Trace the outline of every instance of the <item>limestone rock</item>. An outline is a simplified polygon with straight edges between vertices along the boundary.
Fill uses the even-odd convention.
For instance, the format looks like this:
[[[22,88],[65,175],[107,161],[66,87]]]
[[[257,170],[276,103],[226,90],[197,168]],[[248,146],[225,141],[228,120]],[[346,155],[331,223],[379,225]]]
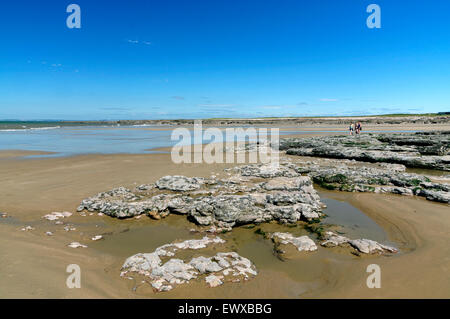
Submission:
[[[190,191],[194,190],[199,189],[204,182],[203,178],[191,178],[183,176],[165,176],[158,180],[155,184],[157,188],[162,189],[166,189],[174,191]]]
[[[365,254],[382,253],[384,252],[395,253],[398,251],[396,248],[390,246],[384,245],[372,240],[366,239],[356,239],[352,240],[346,237],[338,235],[329,231],[325,233],[324,238],[325,240],[320,244],[325,247],[345,246],[347,243],[360,252]]]
[[[392,253],[396,253],[398,251],[394,248],[389,246],[383,245],[375,241],[367,239],[354,239],[356,240],[351,240],[350,239],[349,244],[354,247],[358,250],[363,253],[370,254],[372,254],[376,252],[382,252],[387,251]]]
[[[69,217],[73,214],[69,212],[55,212],[48,214],[42,217],[50,221],[53,221],[64,218]]]
[[[294,223],[300,220],[309,220],[322,217],[321,211],[324,206],[313,186],[311,178],[307,176],[301,176],[296,170],[296,166],[290,163],[283,163],[276,167],[264,164],[246,165],[232,169],[249,176],[237,175],[233,178],[222,180],[195,178],[190,178],[182,176],[166,176],[157,181],[152,191],[143,193],[133,193],[126,188],[120,187],[107,192],[98,194],[82,201],[79,210],[95,211],[119,218],[135,217],[144,214],[158,220],[170,214],[186,214],[190,220],[204,226],[214,226],[218,229],[227,230],[234,226],[252,223],[259,223],[277,220],[282,223]],[[255,181],[256,176],[266,176],[266,182]]]
[[[208,258],[202,256],[195,258],[194,258],[188,263],[191,265],[202,274],[221,271],[223,268],[219,266],[220,265],[216,262],[211,259],[213,258]]]
[[[252,164],[234,168],[234,172],[235,171],[239,172],[242,176],[249,176],[265,178],[284,177],[296,177],[301,175],[295,170],[295,166],[274,164],[268,164]]]
[[[80,242],[73,242],[69,244],[68,247],[73,248],[87,248],[87,246],[79,243]]]
[[[295,155],[345,159],[354,159],[358,161],[373,162],[385,162],[397,164],[402,164],[408,167],[412,167],[443,170],[450,171],[450,157],[448,156],[450,148],[450,134],[447,132],[434,132],[431,134],[418,132],[414,134],[393,134],[389,133],[381,134],[364,134],[358,137],[350,136],[328,136],[308,138],[300,138],[282,139],[280,142],[280,150],[286,150],[286,154]]]
[[[178,258],[171,258],[164,262],[161,258],[174,257],[176,252],[180,249],[200,249],[212,244],[222,244],[224,241],[218,237],[205,237],[198,240],[188,240],[181,242],[168,244],[158,247],[154,252],[145,254],[140,253],[128,258],[123,265],[121,275],[122,277],[127,276],[133,273],[148,277],[153,288],[158,291],[168,291],[172,289],[177,285],[189,283],[190,280],[206,274],[210,274],[204,280],[213,288],[224,283],[223,279],[228,276],[234,281],[246,280],[253,276],[257,275],[256,269],[250,261],[234,252],[217,253],[214,257],[207,257],[201,256],[192,258],[188,263]]]
[[[271,238],[277,240],[282,244],[290,244],[294,245],[297,249],[299,251],[313,251],[317,250],[317,247],[313,240],[312,240],[307,236],[294,237],[293,235],[289,233],[276,232],[271,235]]]
[[[450,185],[446,183],[431,182],[430,178],[421,174],[407,173],[397,166],[387,165],[357,164],[334,160],[330,160],[325,162],[309,162],[303,163],[299,166],[299,170],[307,174],[312,178],[314,182],[326,188],[350,192],[359,192],[388,193],[409,196],[422,196],[432,201],[436,201],[444,203],[450,203]]]
[[[225,277],[221,276],[218,276],[211,274],[205,278],[205,280],[209,285],[211,287],[216,287],[222,285],[223,283],[222,279]]]

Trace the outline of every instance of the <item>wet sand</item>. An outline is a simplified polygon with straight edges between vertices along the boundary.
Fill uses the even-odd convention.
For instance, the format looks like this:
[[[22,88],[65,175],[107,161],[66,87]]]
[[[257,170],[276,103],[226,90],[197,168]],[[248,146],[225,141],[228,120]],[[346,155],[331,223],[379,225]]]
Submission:
[[[5,159],[12,159],[10,158],[18,159],[27,156],[41,155],[45,155],[54,154],[50,152],[36,151],[14,150],[6,150],[4,151],[0,151],[0,160]]]
[[[0,211],[8,214],[9,218],[0,218],[0,298],[253,298],[410,298],[448,298],[450,294],[450,216],[448,206],[426,201],[422,199],[389,195],[342,193],[320,190],[321,197],[328,199],[336,211],[328,219],[333,223],[339,220],[339,213],[364,213],[370,220],[358,217],[360,227],[352,227],[353,218],[340,220],[347,228],[347,234],[366,236],[376,240],[384,239],[401,250],[396,256],[369,256],[357,257],[344,248],[319,248],[317,252],[299,253],[287,248],[286,261],[279,260],[273,253],[273,244],[247,227],[240,227],[220,236],[227,240],[226,249],[234,249],[243,256],[253,261],[259,271],[258,276],[248,282],[235,284],[230,283],[216,288],[209,288],[201,281],[178,287],[168,293],[154,293],[149,285],[119,277],[120,268],[126,258],[138,252],[150,252],[160,245],[176,240],[200,238],[203,234],[193,234],[189,230],[197,227],[182,216],[171,215],[159,222],[145,217],[139,219],[119,220],[104,216],[81,216],[74,211],[82,199],[117,186],[132,187],[136,184],[150,183],[165,175],[209,176],[233,165],[172,164],[169,154],[125,155],[91,155],[57,158],[16,159],[19,153],[4,152],[0,165]],[[373,263],[380,265],[382,273],[382,289],[369,289],[366,285],[366,266]],[[75,231],[65,232],[63,226],[41,219],[42,216],[54,211],[69,211],[75,214],[63,221],[74,225]],[[82,272],[82,289],[68,289],[65,284],[68,274],[65,270],[68,264],[79,264]],[[300,225],[293,228],[271,223],[255,227],[268,231],[292,232],[299,235],[308,233]],[[66,245],[74,240],[83,243],[89,248],[70,249]],[[105,239],[95,242],[89,238],[100,233]],[[30,224],[36,230],[26,232],[19,229]],[[44,235],[46,231],[53,231],[53,236]]]
[[[378,289],[367,289],[364,284],[367,274],[362,271],[356,263],[349,265],[345,272],[353,273],[353,276],[339,276],[333,289],[326,289],[319,293],[321,297],[364,298],[450,298],[450,238],[448,231],[450,224],[450,209],[446,204],[431,203],[421,198],[417,198],[387,195],[362,193],[335,193],[330,197],[344,200],[362,211],[379,224],[389,236],[390,240],[398,244],[402,253],[398,256],[387,258],[378,258],[372,262],[380,265],[382,274],[382,287]],[[362,264],[369,264],[368,260]]]

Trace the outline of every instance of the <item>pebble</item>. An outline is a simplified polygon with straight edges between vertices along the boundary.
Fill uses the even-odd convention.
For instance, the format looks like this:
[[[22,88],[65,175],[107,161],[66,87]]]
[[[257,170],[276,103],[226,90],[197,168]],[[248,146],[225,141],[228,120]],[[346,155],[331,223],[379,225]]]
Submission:
[[[87,248],[87,246],[79,243],[80,242],[73,242],[69,244],[68,247],[73,248]]]
[[[53,212],[49,214],[48,214],[42,217],[48,220],[53,221],[63,218],[69,217],[73,214],[69,212]]]

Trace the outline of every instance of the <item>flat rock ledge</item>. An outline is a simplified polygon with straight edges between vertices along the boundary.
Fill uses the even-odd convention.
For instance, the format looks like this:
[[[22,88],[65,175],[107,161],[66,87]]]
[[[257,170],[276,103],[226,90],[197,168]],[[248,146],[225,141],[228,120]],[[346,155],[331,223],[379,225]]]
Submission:
[[[376,166],[371,166],[335,160],[323,161],[309,161],[299,165],[299,171],[306,174],[312,178],[314,182],[327,189],[354,192],[389,193],[410,196],[418,196],[425,197],[427,200],[450,204],[450,184],[444,183],[432,182],[429,177],[418,174],[404,172],[405,168],[403,165],[382,163],[384,164]]]
[[[353,240],[330,231],[326,231],[321,237],[322,239],[321,246],[326,247],[334,247],[338,246],[347,247],[351,247],[359,252],[364,254],[387,253],[397,253],[398,251],[396,248],[381,244],[375,241],[368,239],[353,239]],[[318,250],[316,243],[306,235],[302,236],[296,237],[290,233],[276,232],[270,235],[270,237],[275,245],[275,249],[279,255],[285,252],[276,248],[281,244],[286,245],[292,245],[296,247],[299,252],[312,252]]]
[[[193,279],[204,279],[207,284],[211,287],[216,287],[227,282],[240,282],[248,280],[257,275],[257,270],[251,261],[241,256],[235,252],[219,252],[215,256],[209,257],[200,256],[193,258],[187,262],[181,259],[175,258],[171,258],[167,260],[162,260],[175,256],[176,251],[189,249],[194,250],[201,249],[211,245],[223,244],[225,241],[218,237],[208,237],[206,236],[198,240],[187,240],[182,242],[163,245],[151,253],[139,253],[128,258],[123,265],[121,275],[123,277],[129,277],[133,274],[137,274],[147,278],[154,289],[159,292],[172,290],[176,285],[187,284]]]
[[[450,171],[450,131],[443,131],[441,132],[418,132],[414,134],[363,134],[359,136],[330,136],[307,138],[290,138],[281,140],[279,146],[279,150],[285,150],[287,154],[294,155],[319,157],[345,159],[353,159],[358,161],[373,162],[381,162],[407,165],[407,167],[432,169]]]
[[[344,247],[349,245],[358,251],[365,254],[384,253],[397,253],[398,251],[396,248],[381,244],[375,241],[367,239],[353,239],[353,240],[330,231],[326,231],[323,237],[325,240],[321,244],[321,246],[328,247],[344,246]]]
[[[268,222],[274,220],[284,223],[294,223],[300,220],[310,221],[322,217],[321,211],[325,207],[313,186],[311,178],[307,176],[302,176],[289,162],[275,166],[259,164],[243,166],[229,170],[229,178],[224,179],[210,178],[192,178],[181,176],[166,176],[149,185],[141,185],[132,190],[122,187],[105,192],[84,200],[78,208],[79,213],[85,210],[92,212],[97,212],[119,218],[126,218],[144,214],[156,219],[160,219],[172,213],[187,215],[188,219],[200,225],[207,226],[216,226],[223,230],[229,230],[234,226],[246,224]]]
[[[174,191],[190,191],[194,190],[199,189],[204,182],[204,178],[191,178],[183,176],[165,176],[157,181],[155,184],[156,187],[160,189],[166,189]]]
[[[305,235],[303,236],[295,237],[290,233],[275,232],[271,236],[271,237],[274,242],[286,245],[289,244],[293,245],[296,247],[298,251],[309,251],[307,252],[316,251],[317,247],[314,241],[307,236]]]

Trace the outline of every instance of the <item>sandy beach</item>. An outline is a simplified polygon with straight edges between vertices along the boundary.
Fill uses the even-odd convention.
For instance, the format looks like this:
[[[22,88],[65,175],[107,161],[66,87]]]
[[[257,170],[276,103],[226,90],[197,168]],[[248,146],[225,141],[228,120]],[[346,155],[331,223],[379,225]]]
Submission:
[[[138,252],[151,252],[158,246],[177,240],[200,238],[201,234],[191,234],[190,229],[198,227],[183,216],[171,215],[161,220],[153,220],[147,217],[121,220],[95,214],[81,215],[75,212],[81,200],[94,194],[120,186],[132,187],[153,182],[166,175],[180,175],[206,177],[223,174],[223,169],[237,165],[230,164],[173,164],[169,154],[117,154],[27,158],[22,157],[28,155],[42,155],[46,152],[17,151],[0,151],[0,210],[9,216],[0,220],[0,298],[281,298],[447,298],[450,294],[450,239],[448,235],[450,220],[448,205],[430,202],[420,198],[395,195],[356,193],[345,193],[318,188],[321,197],[350,205],[376,223],[378,232],[401,251],[394,256],[355,256],[340,248],[332,250],[321,248],[313,254],[298,254],[287,251],[288,260],[283,262],[274,256],[271,242],[254,233],[253,229],[243,226],[220,236],[228,241],[226,245],[253,261],[259,272],[258,276],[248,282],[222,286],[212,289],[197,281],[163,293],[155,293],[150,285],[119,277],[120,268],[126,258]],[[64,231],[61,225],[54,225],[41,217],[53,211],[68,211],[74,213],[69,219],[74,231]],[[382,289],[369,289],[366,285],[366,266],[372,263],[380,265],[382,272]],[[79,264],[82,271],[82,289],[68,289],[66,285],[68,264]],[[302,227],[288,228],[275,222],[259,225],[265,232],[290,231],[299,234],[307,234]],[[66,246],[73,241],[87,243],[87,249],[71,249]],[[380,130],[419,129],[415,127],[384,127],[373,127]],[[93,242],[90,237],[103,233],[104,240]],[[24,226],[33,226],[34,231],[20,231]],[[45,235],[50,230],[54,236]]]

